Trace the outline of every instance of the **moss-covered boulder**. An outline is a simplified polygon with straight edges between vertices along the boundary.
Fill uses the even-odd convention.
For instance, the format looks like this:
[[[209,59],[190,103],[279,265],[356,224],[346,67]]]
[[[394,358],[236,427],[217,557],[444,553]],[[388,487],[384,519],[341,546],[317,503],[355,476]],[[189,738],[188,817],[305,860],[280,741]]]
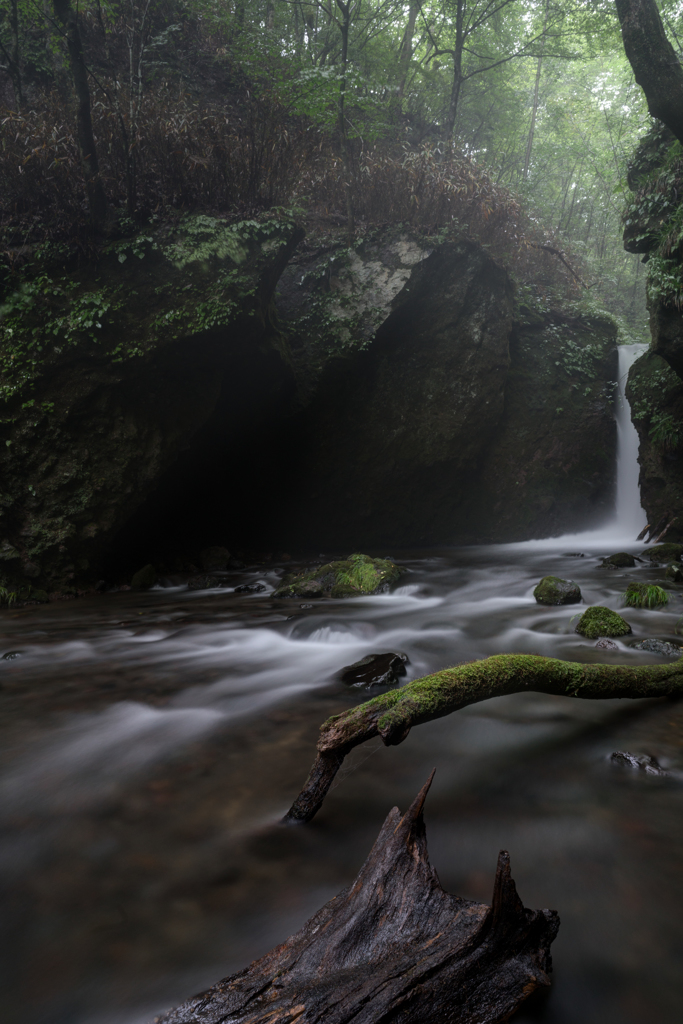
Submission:
[[[635,559],[633,555],[625,552],[618,552],[603,559],[601,567],[610,569],[635,567]]]
[[[632,627],[617,613],[603,606],[591,606],[584,612],[576,626],[576,632],[589,639],[596,639],[600,637],[614,637],[632,633]]]
[[[386,559],[373,559],[363,554],[350,554],[347,559],[327,563],[312,570],[286,576],[274,595],[276,597],[314,597],[329,596],[334,598],[349,597],[377,593],[387,589],[393,583],[407,570]]]
[[[670,580],[677,583],[683,583],[683,565],[680,563],[672,563],[667,567],[665,575]]]
[[[564,605],[581,602],[581,589],[574,582],[554,576],[545,576],[534,589],[533,595],[537,603],[548,605]]]
[[[155,567],[151,564],[147,564],[132,576],[131,585],[134,590],[148,589],[156,584],[158,576]]]
[[[655,546],[644,552],[645,557],[649,558],[653,562],[661,563],[675,561],[679,561],[683,553],[683,544],[673,543],[664,543]]]

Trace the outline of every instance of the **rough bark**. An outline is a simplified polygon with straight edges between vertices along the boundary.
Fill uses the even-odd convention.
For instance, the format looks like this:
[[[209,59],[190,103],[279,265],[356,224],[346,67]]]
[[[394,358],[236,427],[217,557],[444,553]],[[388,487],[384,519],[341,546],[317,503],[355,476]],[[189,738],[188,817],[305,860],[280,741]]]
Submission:
[[[650,114],[664,122],[683,144],[683,70],[672,46],[667,37],[655,0],[615,0],[626,55],[632,67],[636,81],[644,91]]]
[[[104,224],[106,218],[107,204],[102,181],[99,174],[98,158],[92,125],[90,91],[77,14],[71,6],[70,0],[53,0],[54,11],[59,22],[64,28],[74,89],[77,101],[76,127],[78,144],[85,181],[91,219],[95,226],[100,227]]]
[[[354,884],[329,902],[293,936],[244,971],[222,981],[158,1019],[158,1024],[270,1024],[274,1022],[308,1024],[490,1024],[505,1021],[536,988],[549,985],[550,947],[560,924],[555,911],[525,909],[518,897],[505,851],[500,852],[491,908],[444,892],[429,861],[422,812],[431,777],[403,817],[393,808]]]
[[[683,694],[683,659],[666,665],[637,667],[574,663],[533,655],[498,655],[483,660],[454,667],[414,681],[403,688],[383,694],[344,713],[332,717],[322,724],[317,756],[304,787],[284,819],[290,823],[310,821],[319,809],[344,758],[354,747],[379,735],[386,746],[397,745],[406,739],[412,727],[447,715],[463,707],[496,696],[531,691],[591,699],[659,697]]]

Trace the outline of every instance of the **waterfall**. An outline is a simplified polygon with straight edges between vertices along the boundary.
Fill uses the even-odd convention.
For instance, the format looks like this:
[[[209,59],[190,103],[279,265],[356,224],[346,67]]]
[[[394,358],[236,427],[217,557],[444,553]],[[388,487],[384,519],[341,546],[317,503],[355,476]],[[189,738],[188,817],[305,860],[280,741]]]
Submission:
[[[637,432],[631,420],[631,411],[625,393],[629,370],[634,362],[648,347],[643,344],[626,345],[618,346],[618,393],[616,417],[617,429],[617,472],[615,518],[611,526],[616,535],[627,537],[634,541],[646,523],[646,516],[641,504],[638,480],[639,476],[639,467],[637,462],[639,441]]]

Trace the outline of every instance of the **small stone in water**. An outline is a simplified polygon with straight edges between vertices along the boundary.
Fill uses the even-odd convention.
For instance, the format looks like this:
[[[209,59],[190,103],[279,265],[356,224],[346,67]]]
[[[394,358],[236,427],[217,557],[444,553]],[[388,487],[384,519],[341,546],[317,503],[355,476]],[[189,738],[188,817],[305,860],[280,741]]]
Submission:
[[[366,687],[382,685],[395,685],[400,677],[406,674],[405,664],[410,661],[405,654],[389,653],[382,654],[371,654],[341,671],[341,680],[346,684],[358,687]]]
[[[545,576],[538,584],[534,590],[533,595],[537,603],[555,606],[581,602],[581,592],[579,587],[572,581],[553,576]]]
[[[664,776],[671,774],[661,767],[656,758],[645,754],[640,754],[636,755],[626,751],[619,751],[611,753],[611,761],[617,764],[634,768],[649,774]]]
[[[266,586],[264,584],[257,583],[253,584],[244,584],[239,586],[235,588],[235,593],[248,593],[261,592],[266,590]]]
[[[599,649],[618,650],[618,645],[611,640],[607,638],[601,638],[594,646]]]
[[[680,657],[683,653],[683,649],[679,646],[670,642],[656,639],[648,639],[637,642],[631,646],[635,649],[641,650],[666,656],[673,656]]]
[[[311,609],[314,607],[313,604],[307,603],[305,603],[300,605],[301,610],[302,609]]]
[[[564,554],[563,552],[563,557],[572,557],[581,558],[586,557],[584,553],[569,552],[565,552]]]
[[[619,552],[610,556],[603,558],[601,567],[611,569],[630,567],[635,567],[635,559],[633,555],[625,552]]]
[[[8,651],[2,656],[2,660],[7,661],[11,661],[16,659],[23,655],[23,651]]]

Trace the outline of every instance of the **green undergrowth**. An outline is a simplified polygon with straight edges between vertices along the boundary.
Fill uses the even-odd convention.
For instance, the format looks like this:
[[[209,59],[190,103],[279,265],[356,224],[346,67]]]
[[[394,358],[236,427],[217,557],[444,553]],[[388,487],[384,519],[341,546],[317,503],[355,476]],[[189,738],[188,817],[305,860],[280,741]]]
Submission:
[[[0,399],[9,400],[22,393],[26,398],[40,374],[75,348],[100,354],[115,364],[140,357],[157,344],[229,325],[243,310],[253,315],[261,266],[289,240],[295,228],[295,211],[273,210],[267,217],[233,222],[203,215],[187,216],[172,224],[103,246],[97,258],[80,267],[62,247],[51,244],[37,248],[26,265],[14,275],[0,307]]]
[[[622,597],[626,606],[631,607],[652,609],[664,606],[668,604],[669,598],[668,592],[658,585],[633,582],[628,585]]]

